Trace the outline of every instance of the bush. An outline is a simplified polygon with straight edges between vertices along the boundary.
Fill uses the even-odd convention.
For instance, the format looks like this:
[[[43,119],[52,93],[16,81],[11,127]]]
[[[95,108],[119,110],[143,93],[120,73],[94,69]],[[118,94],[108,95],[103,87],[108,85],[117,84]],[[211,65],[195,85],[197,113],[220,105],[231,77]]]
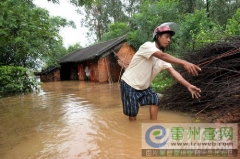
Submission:
[[[156,77],[151,84],[151,87],[157,92],[161,93],[168,88],[173,84],[175,83],[173,82],[176,82],[174,78],[166,71],[159,73]]]
[[[30,92],[34,90],[37,90],[39,83],[30,78],[29,77],[26,69],[22,67],[8,66],[1,66],[0,69],[0,93],[9,93],[26,92]]]

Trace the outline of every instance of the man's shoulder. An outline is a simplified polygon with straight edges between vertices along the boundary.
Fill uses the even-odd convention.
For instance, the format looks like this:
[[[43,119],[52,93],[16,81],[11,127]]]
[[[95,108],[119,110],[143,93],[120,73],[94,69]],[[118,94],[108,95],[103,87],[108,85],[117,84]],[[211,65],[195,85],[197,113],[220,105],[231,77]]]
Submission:
[[[155,47],[155,43],[153,42],[148,41],[144,43],[140,46],[139,50],[140,49],[141,50],[142,49],[146,49],[150,48]]]
[[[147,46],[145,45],[150,46],[154,46],[154,42],[148,41],[144,43],[140,46]]]

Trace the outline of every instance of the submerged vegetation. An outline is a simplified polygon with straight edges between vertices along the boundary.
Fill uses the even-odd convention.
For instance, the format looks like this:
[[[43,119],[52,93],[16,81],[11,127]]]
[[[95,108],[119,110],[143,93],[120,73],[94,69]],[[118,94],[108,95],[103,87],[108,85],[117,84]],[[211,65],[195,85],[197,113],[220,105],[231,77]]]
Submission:
[[[29,77],[29,75],[27,72],[26,68],[20,67],[21,66],[16,67],[12,66],[4,66],[0,67],[0,94],[13,93],[32,92],[33,90],[37,90],[40,83],[33,79],[34,78]]]

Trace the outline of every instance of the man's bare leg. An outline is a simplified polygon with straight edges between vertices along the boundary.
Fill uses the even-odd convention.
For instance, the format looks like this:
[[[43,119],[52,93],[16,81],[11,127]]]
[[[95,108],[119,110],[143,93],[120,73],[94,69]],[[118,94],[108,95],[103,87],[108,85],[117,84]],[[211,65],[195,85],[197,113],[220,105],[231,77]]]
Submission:
[[[136,120],[136,116],[129,116],[129,121],[135,121]]]
[[[158,112],[158,106],[156,105],[151,105],[149,109],[150,115],[150,119],[153,120],[157,120]]]

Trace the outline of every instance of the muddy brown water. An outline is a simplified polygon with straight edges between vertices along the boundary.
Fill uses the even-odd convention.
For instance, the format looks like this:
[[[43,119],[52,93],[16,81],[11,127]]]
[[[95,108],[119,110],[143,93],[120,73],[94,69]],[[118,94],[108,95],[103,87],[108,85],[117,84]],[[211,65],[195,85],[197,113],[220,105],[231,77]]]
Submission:
[[[39,92],[25,95],[19,95],[1,98],[0,101],[0,159],[33,159],[37,158],[42,159],[106,159],[130,159],[147,158],[141,156],[141,123],[192,123],[195,119],[180,113],[176,113],[167,111],[160,111],[158,115],[158,120],[153,122],[149,120],[149,110],[148,106],[140,108],[137,121],[129,122],[127,117],[123,115],[120,97],[120,92],[118,83],[110,84],[102,84],[86,82],[72,81],[67,81],[63,82],[55,82],[43,83]],[[163,158],[170,158],[168,157],[160,157]]]

